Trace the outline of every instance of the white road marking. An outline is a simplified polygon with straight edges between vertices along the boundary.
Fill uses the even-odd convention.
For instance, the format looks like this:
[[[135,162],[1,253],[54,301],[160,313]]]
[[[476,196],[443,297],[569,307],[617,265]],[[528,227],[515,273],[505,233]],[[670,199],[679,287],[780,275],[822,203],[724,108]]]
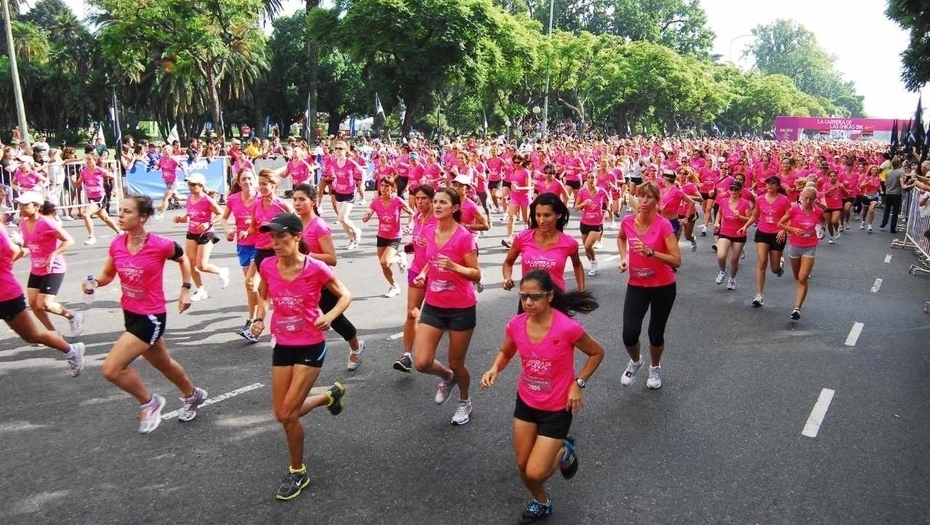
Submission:
[[[607,258],[602,262],[610,262],[615,260],[620,259],[620,255],[618,254]]]
[[[392,334],[386,339],[391,341],[399,339],[403,337],[404,333],[402,332],[394,334]]]
[[[201,408],[205,407],[250,391],[258,389],[264,386],[262,383],[253,383],[253,384],[213,397],[208,398],[200,407]],[[161,416],[163,420],[177,418],[179,410],[176,410],[171,412],[165,413]]]
[[[884,263],[890,263],[890,262],[892,259],[892,254],[886,254],[885,258],[884,259]]]
[[[864,326],[864,324],[860,322],[855,322],[851,329],[849,334],[845,342],[845,346],[855,346]]]
[[[814,406],[802,432],[803,436],[814,438],[818,435],[819,429],[822,424],[826,413],[832,401],[835,391],[831,389],[823,388],[817,401]]]
[[[879,278],[877,278],[874,283],[871,289],[872,294],[873,293],[877,293],[879,290],[883,281],[883,279]]]

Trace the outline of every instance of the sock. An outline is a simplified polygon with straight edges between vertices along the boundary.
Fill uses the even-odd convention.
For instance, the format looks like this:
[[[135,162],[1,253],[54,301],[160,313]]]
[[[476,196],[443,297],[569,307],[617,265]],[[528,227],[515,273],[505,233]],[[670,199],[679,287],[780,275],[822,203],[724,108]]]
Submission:
[[[403,356],[405,356],[411,358],[412,358],[412,353],[410,352],[404,352]]]
[[[289,472],[295,474],[305,474],[306,472],[306,465],[302,463],[301,468],[297,469],[293,469],[295,468],[289,466]]]
[[[66,358],[71,358],[77,355],[76,349],[75,349],[74,345],[69,345],[69,350],[65,355]]]

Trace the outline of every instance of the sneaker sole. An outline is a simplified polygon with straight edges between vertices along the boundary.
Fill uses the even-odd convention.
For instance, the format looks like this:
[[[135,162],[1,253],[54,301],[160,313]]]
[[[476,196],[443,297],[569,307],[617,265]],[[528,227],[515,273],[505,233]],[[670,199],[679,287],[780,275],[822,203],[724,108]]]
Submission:
[[[411,367],[407,367],[402,363],[399,361],[395,361],[392,366],[393,369],[402,372],[408,373],[412,373],[413,368]]]
[[[333,386],[339,393],[338,397],[333,398],[333,402],[325,408],[334,416],[338,415],[345,409],[344,397],[347,391],[346,387],[341,382],[336,382]]]
[[[469,414],[468,418],[461,422],[452,421],[451,424],[454,426],[463,426],[469,423],[471,414]]]
[[[662,384],[661,384],[657,386],[651,386],[647,384],[647,388],[651,389],[652,390],[657,390],[662,388]]]
[[[187,422],[191,421],[196,418],[197,413],[197,409],[208,399],[208,393],[206,390],[202,390],[203,392],[203,397],[200,402],[194,408],[194,409],[189,411],[190,417],[188,418],[182,418],[183,413],[179,411],[178,418],[179,422]]]

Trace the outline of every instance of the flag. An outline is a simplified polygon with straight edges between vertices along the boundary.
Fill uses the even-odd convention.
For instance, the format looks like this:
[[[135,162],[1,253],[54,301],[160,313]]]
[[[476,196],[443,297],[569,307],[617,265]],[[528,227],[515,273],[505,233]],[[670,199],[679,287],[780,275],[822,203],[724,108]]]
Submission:
[[[377,93],[375,95],[375,117],[380,116],[381,118],[385,118],[384,110],[379,97]]]
[[[169,145],[173,143],[175,141],[179,141],[179,137],[177,127],[177,125],[174,125],[171,129],[167,138],[166,141]]]
[[[918,99],[913,128],[914,144],[918,149],[918,154],[923,155],[925,136],[924,126],[922,116],[922,94]]]
[[[912,142],[913,135],[912,137],[911,129],[912,121],[908,120],[905,124],[901,136],[901,140],[902,144],[905,154],[909,153]]]
[[[95,143],[99,138],[101,145],[106,145],[105,140],[103,129],[103,124],[102,122],[98,124],[93,140]]]
[[[892,127],[890,141],[890,155],[894,156],[899,146],[899,139],[898,120],[894,119]]]
[[[483,110],[483,132],[486,136],[488,128],[488,124],[486,112],[487,111]]]

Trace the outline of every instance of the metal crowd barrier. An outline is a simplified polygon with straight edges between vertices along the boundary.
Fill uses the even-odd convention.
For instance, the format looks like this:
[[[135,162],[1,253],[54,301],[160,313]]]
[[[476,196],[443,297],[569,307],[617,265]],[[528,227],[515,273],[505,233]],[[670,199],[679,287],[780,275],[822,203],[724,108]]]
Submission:
[[[46,199],[55,204],[59,211],[66,212],[81,208],[87,204],[87,200],[84,190],[76,186],[76,182],[85,163],[81,161],[69,161],[62,164],[60,178],[49,175],[49,185],[43,188],[42,192]],[[109,159],[102,161],[102,166],[113,175],[111,197],[110,203],[115,204],[118,209],[120,199],[123,195],[124,184],[116,160]],[[3,213],[16,213],[15,199],[19,193],[11,187],[3,185],[4,198],[0,203]]]
[[[905,236],[904,240],[896,239],[892,242],[892,248],[913,249],[919,264],[912,264],[909,269],[909,273],[913,275],[930,275],[930,239],[926,236],[930,234],[930,214],[924,215],[919,204],[919,200],[921,193],[917,188],[912,188],[906,196],[905,202],[907,215]],[[930,299],[924,304],[924,312],[930,314]]]

